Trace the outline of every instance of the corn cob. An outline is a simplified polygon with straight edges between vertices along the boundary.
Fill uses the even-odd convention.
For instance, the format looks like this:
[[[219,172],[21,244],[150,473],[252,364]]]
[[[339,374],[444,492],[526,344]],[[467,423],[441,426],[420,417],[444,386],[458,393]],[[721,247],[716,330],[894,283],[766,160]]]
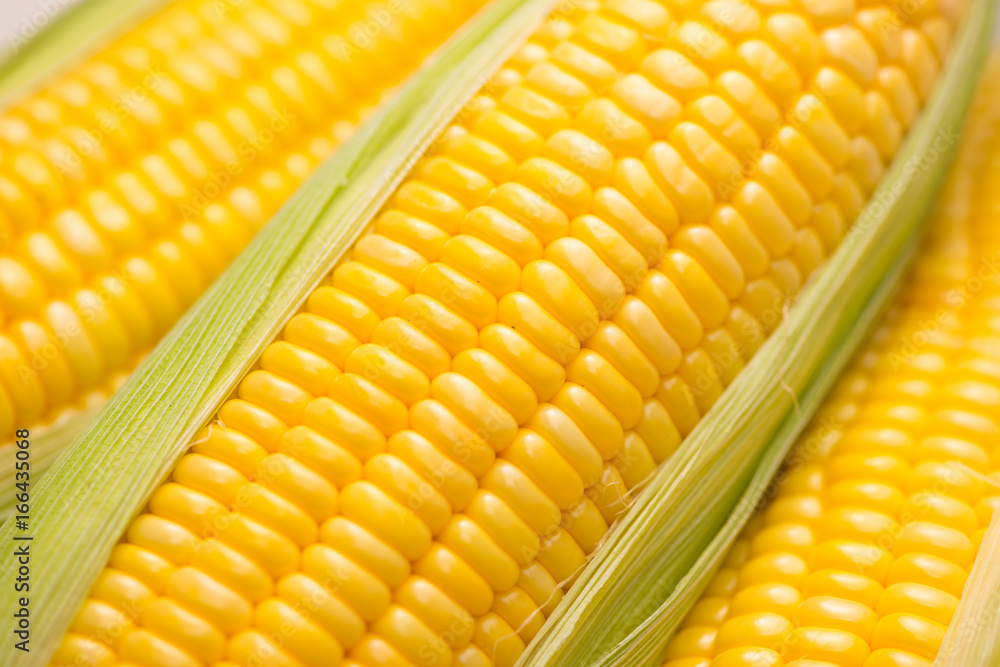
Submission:
[[[815,7],[798,15],[762,7],[707,3],[686,7],[637,0],[607,1],[554,17],[514,57],[419,165],[353,252],[310,297],[201,435],[118,545],[52,663],[70,664],[86,654],[97,664],[246,664],[265,655],[267,664],[403,664],[512,665],[642,480],[678,446],[780,318],[784,301],[816,269],[853,219],[931,88],[956,17],[956,8],[928,8],[917,16]],[[906,19],[895,40],[879,41],[878,16]]]
[[[12,439],[14,430],[59,420],[81,407],[99,405],[314,168],[421,59],[481,4],[470,0],[396,0],[387,3],[304,0],[249,0],[233,4],[201,0],[183,0],[167,7],[84,64],[12,106],[0,118],[0,439]]]
[[[752,520],[666,650],[667,667],[815,667],[833,665],[868,667],[928,667],[935,659],[1000,496],[997,472],[997,407],[1000,394],[1000,368],[996,351],[999,238],[995,229],[996,197],[992,187],[999,170],[1000,100],[994,86],[1000,78],[1000,60],[994,59],[956,172],[911,278],[866,350],[862,351],[788,461],[770,502]]]

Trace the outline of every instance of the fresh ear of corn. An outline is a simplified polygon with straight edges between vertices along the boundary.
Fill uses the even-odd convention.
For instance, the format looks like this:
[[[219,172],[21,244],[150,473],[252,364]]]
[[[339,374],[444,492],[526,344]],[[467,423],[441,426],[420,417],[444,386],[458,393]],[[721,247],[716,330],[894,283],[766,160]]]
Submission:
[[[911,276],[881,325],[794,449],[768,495],[768,504],[753,518],[666,649],[668,667],[799,667],[830,664],[887,667],[996,664],[996,636],[988,634],[997,614],[996,562],[981,561],[994,555],[1000,540],[1000,523],[993,519],[1000,496],[1000,479],[997,475],[1000,392],[1000,357],[997,353],[1000,239],[996,225],[997,130],[1000,126],[1000,60],[992,61],[957,167]],[[979,597],[950,643],[941,645],[962,598]],[[969,579],[974,562],[979,575]]]
[[[71,413],[99,405],[306,177],[391,90],[482,3],[471,0],[393,0],[389,2],[324,2],[316,0],[247,0],[235,3],[212,0],[182,0],[168,5],[92,57],[41,88],[17,97],[0,117],[0,442],[12,440],[14,430],[65,421]],[[3,81],[37,70],[29,54],[11,63]],[[117,4],[105,2],[89,9],[99,18]],[[87,23],[86,6],[64,20]]]
[[[66,616],[45,625],[46,637],[63,636],[55,665],[92,656],[95,661],[251,664],[263,654],[269,664],[380,664],[513,664],[628,502],[625,490],[637,488],[697,424],[778,320],[784,304],[842,237],[931,89],[958,13],[929,10],[900,29],[903,43],[879,51],[845,18],[810,7],[808,16],[740,5],[742,20],[711,33],[710,19],[731,6],[675,7],[641,0],[606,0],[551,17],[421,161],[328,282],[306,293],[360,230],[329,222],[334,211],[358,220],[381,200],[365,201],[346,176],[372,177],[372,163],[333,160],[331,195],[302,194],[281,218],[306,220],[286,243],[267,231],[69,452],[39,495],[44,531],[73,520],[74,535],[101,521],[100,534],[69,546],[87,571],[72,582],[57,560],[50,560],[48,585],[65,583],[75,604],[83,581],[95,584],[72,624]],[[54,516],[60,477],[107,455],[131,460],[134,489],[112,489],[106,470],[94,469],[71,518]],[[379,165],[405,125],[395,104],[366,135]],[[165,370],[185,365],[207,363],[188,396]],[[247,274],[268,280],[250,298],[236,292]],[[108,567],[98,574],[93,562],[111,552]],[[761,136],[783,139],[761,151]],[[142,395],[158,381],[161,397]],[[199,331],[211,314],[223,321]],[[406,101],[432,94],[410,89]],[[218,420],[200,430],[219,404]],[[730,351],[731,364],[712,358]]]

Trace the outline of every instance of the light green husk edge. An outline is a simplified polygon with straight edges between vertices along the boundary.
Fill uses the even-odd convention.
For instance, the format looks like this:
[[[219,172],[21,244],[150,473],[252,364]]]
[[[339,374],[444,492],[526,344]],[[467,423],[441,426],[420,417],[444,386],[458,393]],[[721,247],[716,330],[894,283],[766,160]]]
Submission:
[[[40,430],[32,430],[30,437],[30,478],[36,483],[65,449],[97,413],[97,409],[87,409],[58,424]],[[16,494],[20,492],[16,489],[16,449],[13,441],[0,446],[0,523],[12,514],[17,503]]]
[[[38,35],[22,34],[23,24],[15,24],[6,30],[6,41],[0,44],[0,108],[4,108],[16,98],[37,88],[100,48],[119,34],[130,28],[173,0],[84,0],[50,18],[46,25],[38,28]]]
[[[494,0],[459,32],[308,180],[149,356],[53,466],[31,494],[31,651],[3,659],[3,665],[46,665],[97,574],[130,521],[183,454],[187,444],[210,419],[238,381],[307,296],[360,235],[418,157],[495,71],[533,32],[556,3],[552,0]],[[11,585],[5,584],[0,609],[0,635],[11,641],[16,600]],[[0,530],[0,544],[11,545],[15,535],[23,535],[9,519]],[[0,581],[13,583],[16,564],[13,558],[4,558]]]
[[[779,466],[895,290],[918,245],[925,219],[947,172],[985,56],[995,9],[992,0],[974,0],[954,41],[954,49],[939,76],[938,88],[882,179],[880,185],[837,251],[791,308],[789,315],[668,462],[664,463],[522,656],[519,665],[659,665],[667,642],[711,578],[768,487]]]

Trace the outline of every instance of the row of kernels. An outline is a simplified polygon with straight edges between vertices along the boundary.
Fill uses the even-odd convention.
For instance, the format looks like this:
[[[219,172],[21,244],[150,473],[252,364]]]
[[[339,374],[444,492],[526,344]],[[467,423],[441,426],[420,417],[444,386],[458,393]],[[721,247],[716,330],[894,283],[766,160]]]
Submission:
[[[184,166],[190,166],[191,164],[195,164],[197,163],[197,159],[195,154],[190,151],[187,151],[186,155],[190,155],[190,157],[194,157],[195,159],[195,163],[191,163],[190,159],[186,161],[183,160],[175,166],[179,168],[183,165],[181,164],[182,162]],[[169,172],[171,168],[169,166],[165,166],[166,164],[161,160],[159,164],[161,168],[160,171],[164,170],[162,169],[167,169],[167,172],[163,172],[165,173]],[[179,183],[184,180],[183,179],[177,178],[171,178],[166,180],[169,182],[172,183]],[[279,109],[280,105],[276,106],[274,104],[270,103],[269,102],[268,107],[272,109],[272,113],[275,109],[281,110]],[[240,114],[236,114],[244,119],[245,120],[249,122],[249,117],[247,117],[245,113],[240,116]],[[200,169],[196,171],[204,172],[208,172],[208,169]],[[266,147],[265,145],[260,145],[259,148],[262,149]],[[210,129],[211,129],[211,124],[210,124],[205,128]],[[302,66],[306,66],[308,64],[306,63],[302,63]],[[197,122],[195,125],[195,129],[197,130],[197,124],[198,126]],[[234,149],[233,151],[229,151],[229,153],[235,153]],[[182,196],[182,200],[185,200],[190,198],[183,198]],[[267,120],[266,116],[263,120]],[[156,180],[163,180],[161,179],[153,179]],[[256,153],[257,151],[258,150],[253,151]],[[167,157],[171,157],[168,154]],[[164,174],[158,174],[162,176]],[[130,199],[127,196],[126,199]],[[183,169],[180,170],[183,171]],[[140,199],[142,199],[141,196]],[[234,130],[235,132],[235,127]],[[244,156],[239,156],[242,157]]]
[[[140,208],[129,205],[105,192],[92,192],[93,214],[68,209],[55,217],[51,232],[39,230],[25,236],[17,246],[21,260],[7,258],[0,300],[7,314],[15,318],[34,315],[46,299],[59,297],[99,273],[119,269],[115,256],[150,253],[148,249],[156,247],[156,239],[175,232],[185,223],[164,225],[155,229],[139,230],[137,219],[149,220],[146,214],[167,210],[141,182],[123,176],[120,182],[130,190],[130,197]],[[254,185],[254,194],[244,193],[240,214],[255,228],[262,224],[263,210],[272,211],[330,148],[330,141],[322,136],[293,143],[279,163],[269,167],[262,164],[248,165],[248,178],[236,181],[227,174],[221,185],[188,192],[182,218],[185,222],[197,221],[209,204],[222,198],[243,183]]]
[[[169,228],[169,211],[177,206],[186,219],[187,211],[198,206],[199,200],[211,198],[211,192],[224,187],[260,157],[260,153],[283,145],[274,141],[275,135],[285,131],[300,112],[258,87],[251,87],[250,92],[257,91],[260,95],[250,97],[250,103],[244,107],[237,105],[225,112],[225,122],[217,124],[209,120],[197,120],[192,126],[195,143],[175,137],[162,149],[144,156],[135,172],[117,172],[105,189],[85,191],[86,198],[53,217],[53,230],[84,270],[91,272],[100,268],[102,259],[106,262],[112,247],[122,253],[134,250],[141,240]],[[3,308],[15,315],[22,314],[18,304],[6,299]],[[301,123],[296,119],[287,137],[293,139],[302,133]],[[245,109],[252,109],[255,103],[262,104],[260,118],[252,119]]]
[[[174,124],[191,122],[194,129],[209,118],[212,111],[208,108],[194,110],[201,119],[179,109],[148,114],[160,104],[183,103],[183,99],[198,100],[198,105],[226,105],[231,97],[208,93],[215,89],[211,86],[204,90],[192,89],[193,81],[188,81],[186,90],[184,78],[199,73],[203,79],[213,69],[212,65],[195,65],[181,58],[153,59],[145,48],[130,46],[122,48],[139,61],[133,63],[127,56],[117,62],[115,50],[84,65],[79,72],[54,85],[54,89],[30,98],[20,106],[10,111],[8,124],[22,122],[41,124],[34,142],[25,141],[26,136],[19,136],[15,152],[25,144],[58,148],[57,139],[48,137],[47,128],[65,128],[68,123],[62,112],[79,113],[78,109],[94,109],[95,94],[100,100],[97,109],[106,104],[114,109],[108,116],[84,121],[79,146],[62,145],[61,150],[50,155],[52,172],[47,179],[42,171],[45,165],[37,162],[25,163],[33,171],[8,174],[15,180],[26,179],[36,194],[49,193],[48,204],[55,204],[67,197],[66,203],[73,205],[75,190],[55,186],[56,171],[79,182],[90,160],[102,158],[110,161],[108,165],[99,165],[85,180],[91,182],[106,179],[112,163],[119,164],[136,150],[136,141],[123,141],[123,137],[135,137],[148,151],[176,136],[179,130],[151,132],[134,123],[153,123],[159,130],[174,129]],[[202,152],[210,155],[219,142],[217,136],[202,133],[198,140],[208,142]],[[231,48],[219,45],[216,51],[234,59],[238,59]],[[17,167],[18,157],[5,153],[5,161]],[[123,79],[137,81],[135,88],[130,88]],[[20,224],[30,223],[33,218],[22,218]],[[271,17],[277,26],[282,26],[280,19]],[[30,131],[22,130],[19,135],[27,135]],[[123,123],[132,123],[127,129]]]
[[[253,233],[305,177],[312,165],[323,156],[292,148],[284,166],[257,170],[260,187],[256,191],[238,185],[207,204],[177,230],[151,245],[149,254],[129,256],[119,272],[108,267],[61,299],[50,300],[41,318],[22,317],[10,324],[9,335],[0,338],[6,357],[2,378],[7,408],[0,411],[7,419],[18,423],[33,422],[65,405],[79,389],[94,385],[111,372],[122,369],[137,352],[145,349],[195,300],[205,286],[252,237]],[[27,239],[41,262],[69,268],[68,259],[40,232]],[[305,145],[328,153],[334,144],[325,139]]]
[[[204,84],[214,76],[226,75],[236,81],[239,65],[272,67],[273,61],[287,59],[287,51],[281,49],[293,43],[308,44],[327,37],[329,32],[349,32],[349,24],[363,17],[365,7],[359,6],[360,12],[339,8],[336,13],[322,7],[311,10],[303,3],[264,3],[252,2],[220,11],[209,3],[199,3],[203,11],[183,5],[169,8],[154,20],[130,33],[103,55],[81,66],[79,71],[25,102],[34,112],[24,117],[43,125],[65,125],[52,115],[58,113],[53,104],[64,104],[68,108],[89,109],[86,86],[93,86],[92,94],[107,96],[105,102],[114,101],[115,96],[127,90],[118,70],[140,77],[148,72],[147,66],[165,57],[198,49],[208,67],[195,67],[186,59],[168,59],[163,63],[172,76],[189,86],[201,85],[200,93],[212,89]],[[152,31],[164,38],[180,26],[169,26],[170,19],[185,18],[187,35],[173,39],[151,39],[146,33]],[[181,96],[174,84],[150,92],[167,100]],[[226,104],[225,97],[204,96],[192,98],[205,107]],[[22,126],[18,132],[7,132],[7,143],[22,143],[30,134]],[[189,119],[192,114],[176,114],[163,120],[170,122]],[[210,45],[200,44],[208,36],[223,42]],[[407,4],[400,10],[412,13],[413,7]],[[274,53],[264,53],[268,47],[276,49]],[[398,42],[394,34],[390,42]]]

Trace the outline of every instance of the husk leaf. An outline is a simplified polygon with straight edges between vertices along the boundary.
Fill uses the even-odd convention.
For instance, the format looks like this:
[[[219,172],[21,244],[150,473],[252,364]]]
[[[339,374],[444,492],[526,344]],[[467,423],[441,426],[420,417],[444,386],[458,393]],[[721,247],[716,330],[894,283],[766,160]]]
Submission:
[[[31,439],[30,477],[37,481],[58,458],[62,452],[97,413],[92,409],[83,411],[56,425],[46,428],[39,433],[33,432]],[[16,463],[14,443],[0,447],[0,508],[0,521],[4,520],[11,514],[15,504]]]

